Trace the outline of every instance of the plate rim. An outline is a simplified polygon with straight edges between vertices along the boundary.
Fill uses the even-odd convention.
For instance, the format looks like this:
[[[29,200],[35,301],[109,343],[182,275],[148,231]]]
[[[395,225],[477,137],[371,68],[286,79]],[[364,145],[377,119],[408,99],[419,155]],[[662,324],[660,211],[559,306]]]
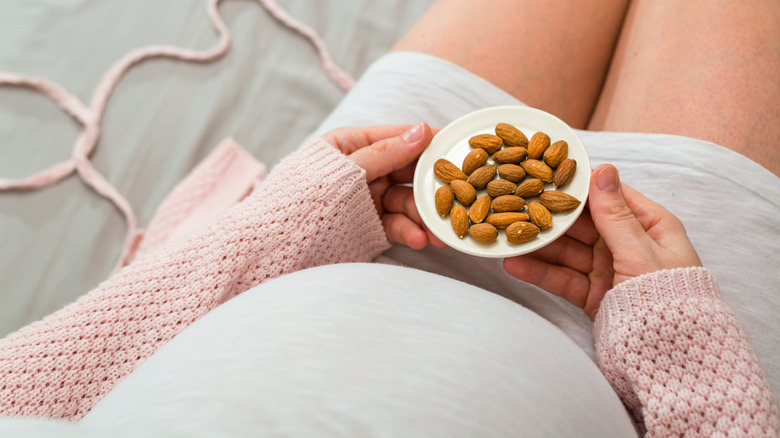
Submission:
[[[505,258],[529,253],[539,249],[553,242],[567,232],[584,210],[590,183],[591,166],[587,150],[576,132],[559,118],[542,110],[525,106],[511,105],[503,105],[483,108],[463,115],[449,123],[436,134],[418,159],[413,178],[413,192],[415,205],[426,227],[449,247],[464,253],[485,258]],[[528,117],[546,119],[550,123],[556,124],[556,130],[566,130],[566,136],[554,135],[554,137],[566,137],[571,149],[572,142],[568,139],[574,139],[575,147],[582,151],[582,156],[577,158],[577,171],[587,170],[583,188],[577,191],[580,196],[584,192],[585,200],[577,196],[582,201],[575,211],[566,214],[570,216],[565,224],[559,224],[555,232],[544,239],[529,245],[521,244],[500,249],[496,248],[498,241],[490,244],[482,244],[478,247],[462,243],[462,239],[455,240],[450,236],[441,236],[439,231],[442,226],[431,224],[433,205],[421,205],[426,196],[421,191],[426,172],[432,173],[432,162],[452,151],[463,138],[452,144],[446,153],[441,155],[439,142],[444,141],[451,132],[464,129],[464,124],[477,123],[483,118],[491,119],[491,126],[484,122],[481,128],[472,130],[494,129],[495,124],[502,122],[511,123],[505,119],[513,119]],[[434,212],[436,220],[442,220],[441,216]],[[443,184],[433,176],[434,183]]]

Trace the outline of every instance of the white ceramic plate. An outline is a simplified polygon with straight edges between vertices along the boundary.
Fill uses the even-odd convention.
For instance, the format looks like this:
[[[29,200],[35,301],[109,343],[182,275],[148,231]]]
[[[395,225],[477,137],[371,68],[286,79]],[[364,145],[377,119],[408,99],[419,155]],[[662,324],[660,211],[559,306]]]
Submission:
[[[450,123],[436,135],[418,160],[414,176],[413,187],[416,206],[426,226],[447,245],[462,252],[480,257],[503,258],[532,252],[552,242],[566,232],[582,212],[588,195],[591,166],[587,153],[581,141],[571,128],[558,118],[546,112],[528,107],[512,106],[489,107],[466,115]],[[449,216],[441,218],[435,210],[434,195],[437,189],[444,184],[434,176],[433,165],[439,158],[446,158],[460,168],[465,157],[471,149],[467,141],[474,135],[487,133],[495,134],[494,127],[501,122],[511,124],[520,130],[530,139],[534,133],[541,131],[549,135],[552,143],[564,139],[568,144],[568,157],[577,160],[577,170],[572,181],[560,189],[582,201],[578,208],[568,213],[553,213],[553,225],[531,241],[520,244],[510,244],[506,239],[503,228],[499,230],[498,239],[490,244],[479,243],[467,235],[461,239],[453,231]],[[553,184],[547,184],[544,190],[554,190]],[[485,194],[483,189],[477,195]]]

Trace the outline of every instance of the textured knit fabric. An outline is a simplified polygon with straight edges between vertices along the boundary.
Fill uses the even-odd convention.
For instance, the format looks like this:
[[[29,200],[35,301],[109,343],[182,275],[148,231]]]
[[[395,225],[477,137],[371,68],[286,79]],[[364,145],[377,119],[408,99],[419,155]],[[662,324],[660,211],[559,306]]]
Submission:
[[[154,250],[166,243],[184,236],[209,222],[230,207],[246,197],[249,193],[265,176],[265,166],[235,143],[232,139],[228,138],[221,142],[209,156],[194,168],[171,192],[158,207],[153,218],[145,231],[137,251],[130,253],[128,262]]]
[[[389,246],[365,182],[365,173],[329,144],[320,139],[282,161],[252,195],[200,231],[140,258],[71,306],[0,341],[0,414],[79,419],[139,363],[193,322],[224,301],[268,279],[308,267],[350,261],[369,261]],[[622,283],[606,295],[594,326],[600,368],[650,436],[701,435],[773,436],[780,425],[776,401],[740,324],[721,300],[713,275],[701,267],[656,272]]]
[[[369,261],[389,246],[365,181],[365,172],[325,141],[315,139],[306,147],[284,159],[251,195],[202,230],[136,260],[91,292],[64,309],[7,337],[0,342],[0,414],[79,419],[119,381],[162,345],[210,310],[234,296],[266,280],[308,267],[350,261]]]
[[[734,314],[721,300],[714,276],[706,268],[686,268],[662,271],[637,277],[619,284],[607,294],[599,309],[594,326],[597,357],[599,366],[639,423],[644,426],[647,436],[659,437],[676,436],[735,436],[754,437],[777,436],[780,426],[777,402],[750,344]]]

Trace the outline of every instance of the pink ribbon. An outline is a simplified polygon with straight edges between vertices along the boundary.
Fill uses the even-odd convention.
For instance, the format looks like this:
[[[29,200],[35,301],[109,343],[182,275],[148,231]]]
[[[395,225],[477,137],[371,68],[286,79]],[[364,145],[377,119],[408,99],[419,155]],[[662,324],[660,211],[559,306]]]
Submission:
[[[178,47],[153,45],[134,50],[117,61],[104,75],[98,84],[88,107],[60,85],[41,78],[23,76],[0,72],[0,85],[21,86],[36,89],[49,97],[61,108],[81,124],[83,128],[74,145],[71,158],[21,179],[12,180],[0,178],[0,190],[29,190],[41,188],[58,182],[74,172],[91,188],[114,204],[124,216],[127,226],[123,247],[116,268],[120,268],[129,262],[143,235],[132,207],[126,198],[96,170],[89,159],[99,140],[101,122],[110,95],[127,70],[141,61],[152,58],[164,57],[193,62],[208,62],[223,56],[229,49],[231,42],[230,32],[218,10],[221,0],[209,0],[208,11],[211,22],[219,37],[219,43],[211,49],[196,51]],[[334,62],[324,42],[314,30],[292,17],[273,0],[258,0],[262,7],[278,21],[309,39],[316,49],[323,68],[332,80],[346,92],[354,85],[354,79]]]

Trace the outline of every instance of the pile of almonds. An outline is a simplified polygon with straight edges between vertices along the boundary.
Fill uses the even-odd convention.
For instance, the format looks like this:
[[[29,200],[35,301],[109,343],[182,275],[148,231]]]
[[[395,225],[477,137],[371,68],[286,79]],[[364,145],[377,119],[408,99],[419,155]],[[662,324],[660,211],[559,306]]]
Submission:
[[[498,238],[498,229],[504,229],[508,243],[518,244],[534,239],[540,232],[552,227],[553,213],[569,212],[577,208],[581,202],[576,198],[558,189],[567,185],[572,179],[576,170],[576,161],[568,156],[568,144],[562,140],[551,143],[550,137],[542,132],[535,133],[530,140],[518,129],[511,124],[500,123],[495,126],[495,134],[481,134],[470,138],[469,144],[472,149],[465,158],[460,168],[444,158],[437,160],[433,168],[434,174],[444,185],[438,188],[435,194],[435,206],[440,216],[445,217],[449,215],[454,232],[462,239],[467,233],[479,243],[491,243]],[[552,183],[556,190],[545,190],[545,183]]]

